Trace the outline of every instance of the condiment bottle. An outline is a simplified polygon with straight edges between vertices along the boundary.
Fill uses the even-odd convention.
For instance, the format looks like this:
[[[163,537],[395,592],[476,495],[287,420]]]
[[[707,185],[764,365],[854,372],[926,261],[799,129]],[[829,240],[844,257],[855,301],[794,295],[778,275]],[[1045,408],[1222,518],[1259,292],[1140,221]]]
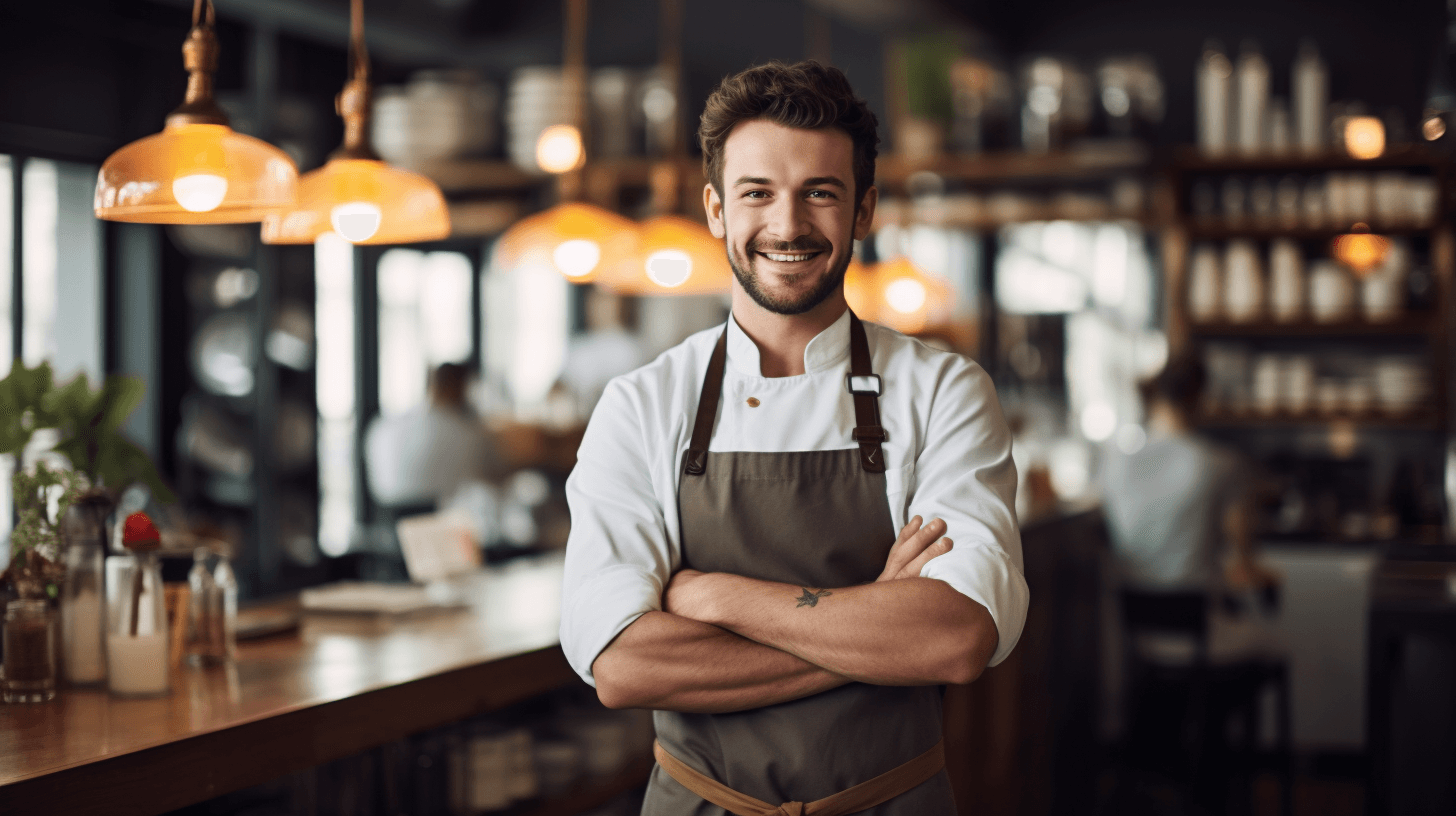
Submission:
[[[160,537],[149,517],[139,512],[126,517],[122,543],[131,554],[111,557],[108,562],[108,584],[110,595],[107,651],[109,688],[113,694],[128,696],[148,696],[164,694],[169,690],[168,655],[168,632],[165,600],[160,567],[155,551],[160,547]]]
[[[36,703],[51,700],[55,694],[56,657],[54,648],[53,621],[47,600],[41,599],[19,599],[10,601],[6,606],[3,623],[4,679],[0,683],[0,697],[7,703]]]
[[[236,581],[226,557],[219,554],[215,568],[209,568],[210,553],[205,547],[194,550],[194,563],[189,575],[189,594],[186,651],[189,662],[195,665],[215,665],[232,658],[235,650],[237,587]]]
[[[65,680],[72,685],[98,684],[106,679],[104,589],[103,573],[105,542],[104,517],[110,502],[103,493],[91,493],[81,497],[69,509],[62,524],[66,578],[61,588],[60,609],[61,643]]]

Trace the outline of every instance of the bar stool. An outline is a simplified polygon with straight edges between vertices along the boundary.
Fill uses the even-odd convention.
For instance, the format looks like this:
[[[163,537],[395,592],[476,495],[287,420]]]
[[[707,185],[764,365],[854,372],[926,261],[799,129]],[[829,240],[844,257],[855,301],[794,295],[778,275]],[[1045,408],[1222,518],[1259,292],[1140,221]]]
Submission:
[[[1252,655],[1233,659],[1211,659],[1209,644],[1209,597],[1200,591],[1171,592],[1124,589],[1119,592],[1129,709],[1135,716],[1137,704],[1183,689],[1187,700],[1177,733],[1187,759],[1182,771],[1185,782],[1195,789],[1211,781],[1218,782],[1218,792],[1226,798],[1228,778],[1209,765],[1211,760],[1227,757],[1240,773],[1245,791],[1240,806],[1251,813],[1253,773],[1260,768],[1261,700],[1265,688],[1273,688],[1276,700],[1274,769],[1281,783],[1280,807],[1282,816],[1293,816],[1293,789],[1289,683],[1287,665],[1283,659]],[[1237,722],[1241,727],[1240,745],[1228,743],[1229,724]],[[1179,645],[1187,647],[1177,651],[1148,649],[1149,645]],[[1218,750],[1223,756],[1210,758],[1209,750]]]

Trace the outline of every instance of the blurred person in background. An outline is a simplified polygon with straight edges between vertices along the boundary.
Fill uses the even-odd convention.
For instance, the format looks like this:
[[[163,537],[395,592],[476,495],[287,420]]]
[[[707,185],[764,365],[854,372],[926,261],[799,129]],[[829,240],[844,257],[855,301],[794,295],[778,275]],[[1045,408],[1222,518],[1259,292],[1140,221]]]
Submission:
[[[471,371],[464,365],[446,362],[431,372],[427,401],[398,417],[375,417],[366,434],[365,461],[369,487],[374,500],[392,516],[399,517],[416,512],[430,512],[468,483],[483,482],[497,474],[496,453],[479,418],[475,416],[466,401]]]
[[[1236,453],[1197,433],[1192,423],[1202,396],[1206,374],[1201,360],[1190,356],[1171,359],[1160,374],[1140,386],[1147,414],[1148,439],[1142,447],[1128,454],[1114,445],[1106,449],[1103,470],[1103,503],[1121,587],[1145,591],[1205,593],[1210,598],[1208,642],[1211,658],[1233,656],[1241,652],[1277,650],[1273,634],[1260,624],[1260,616],[1233,612],[1221,601],[1224,595],[1278,586],[1280,576],[1259,563],[1253,548],[1252,470]]]
[[[642,342],[629,329],[627,314],[629,305],[624,297],[595,285],[588,292],[585,303],[585,332],[571,340],[560,381],[574,398],[581,416],[588,417],[605,390],[608,382],[616,376],[630,372],[648,361]]]

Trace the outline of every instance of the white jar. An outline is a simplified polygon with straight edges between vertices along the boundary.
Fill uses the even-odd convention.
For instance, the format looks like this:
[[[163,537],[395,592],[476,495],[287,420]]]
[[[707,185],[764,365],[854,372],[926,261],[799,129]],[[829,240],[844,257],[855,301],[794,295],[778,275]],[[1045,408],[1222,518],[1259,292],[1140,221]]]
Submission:
[[[1274,320],[1283,323],[1296,322],[1302,318],[1305,306],[1305,285],[1302,255],[1296,242],[1286,237],[1271,242],[1269,268],[1270,272],[1269,299],[1270,313]]]
[[[1222,278],[1218,253],[1212,246],[1204,244],[1195,248],[1191,258],[1188,285],[1188,310],[1193,322],[1204,323],[1218,320],[1222,312],[1221,298]]]
[[[1352,317],[1354,302],[1354,282],[1350,273],[1333,260],[1325,259],[1311,264],[1308,281],[1309,291],[1309,312],[1315,321],[1321,323],[1332,323],[1348,320]]]
[[[1237,323],[1246,323],[1256,321],[1263,313],[1264,284],[1260,262],[1254,243],[1245,239],[1229,241],[1224,260],[1223,310],[1228,320]]]

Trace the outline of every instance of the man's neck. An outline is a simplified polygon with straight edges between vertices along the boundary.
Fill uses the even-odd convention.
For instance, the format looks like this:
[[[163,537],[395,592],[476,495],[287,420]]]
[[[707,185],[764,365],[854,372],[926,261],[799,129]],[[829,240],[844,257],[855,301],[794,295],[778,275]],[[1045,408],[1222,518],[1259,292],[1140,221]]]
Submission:
[[[842,289],[838,289],[815,308],[800,315],[781,315],[765,309],[757,303],[734,281],[732,291],[732,308],[734,320],[759,350],[761,375],[765,377],[785,377],[805,374],[804,353],[809,342],[841,317],[847,308]]]
[[[1191,431],[1191,425],[1187,416],[1182,410],[1163,400],[1159,399],[1154,401],[1149,407],[1147,423],[1150,437],[1157,439],[1186,435]]]

